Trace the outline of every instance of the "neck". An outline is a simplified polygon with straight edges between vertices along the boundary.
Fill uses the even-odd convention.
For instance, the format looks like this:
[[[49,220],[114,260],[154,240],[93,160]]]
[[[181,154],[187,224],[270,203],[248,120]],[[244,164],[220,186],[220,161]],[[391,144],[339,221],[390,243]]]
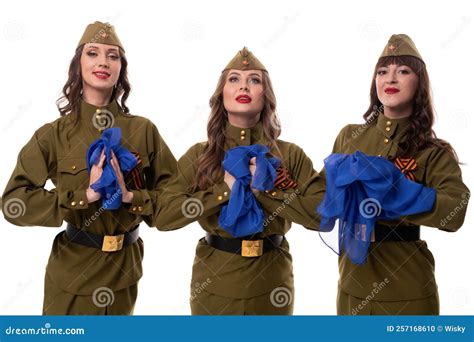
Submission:
[[[242,115],[238,114],[228,113],[228,120],[231,125],[235,127],[244,128],[251,128],[255,126],[259,122],[260,118],[260,112],[256,115],[251,116],[247,114]]]
[[[405,118],[411,116],[413,109],[413,105],[412,104],[402,107],[390,107],[384,106],[384,116],[390,119],[398,119]]]
[[[94,105],[100,107],[107,106],[110,102],[110,101],[112,94],[113,89],[102,90],[94,89],[84,84],[83,87],[83,94],[82,96],[84,101],[92,105]]]

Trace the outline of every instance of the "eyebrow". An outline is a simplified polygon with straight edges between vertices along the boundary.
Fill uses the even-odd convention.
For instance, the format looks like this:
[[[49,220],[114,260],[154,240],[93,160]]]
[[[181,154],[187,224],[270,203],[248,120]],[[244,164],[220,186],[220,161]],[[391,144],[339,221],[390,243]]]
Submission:
[[[119,52],[118,48],[110,48],[106,51],[109,52],[117,52],[117,53]],[[87,46],[87,49],[99,49],[99,47],[91,45]]]
[[[229,76],[233,75],[242,76],[242,74],[235,72],[231,72],[229,75]],[[261,77],[259,74],[255,73],[252,73],[247,76],[254,76]]]

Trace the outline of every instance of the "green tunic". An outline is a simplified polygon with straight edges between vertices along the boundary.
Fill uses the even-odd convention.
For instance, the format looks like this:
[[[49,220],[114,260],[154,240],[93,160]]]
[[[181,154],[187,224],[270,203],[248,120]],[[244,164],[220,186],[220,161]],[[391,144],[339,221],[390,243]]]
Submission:
[[[405,242],[373,242],[370,247],[366,263],[360,266],[354,265],[344,253],[339,260],[340,281],[339,279],[340,299],[346,294],[361,299],[368,298],[372,301],[402,301],[417,300],[437,295],[437,287],[434,271],[435,266],[434,259],[424,240]],[[454,232],[462,226],[469,197],[469,190],[462,181],[461,172],[457,162],[449,152],[439,147],[430,147],[413,156],[417,166],[414,171],[415,181],[436,190],[436,200],[433,210],[427,213],[409,216],[396,221],[379,221],[378,224],[397,227],[420,225],[438,228],[445,231]],[[405,140],[405,133],[410,124],[409,118],[390,120],[382,114],[371,123],[360,125],[349,125],[343,128],[336,139],[333,152],[351,154],[358,150],[370,155],[381,156],[389,158],[395,156],[399,142]],[[339,313],[355,313],[349,308],[343,309],[339,301]],[[430,314],[429,309],[424,313]]]
[[[259,257],[249,258],[219,250],[209,246],[203,238],[198,243],[192,275],[191,300],[196,293],[196,288],[204,284],[206,293],[233,299],[253,298],[270,292],[279,286],[283,286],[293,291],[292,259],[286,239],[280,248],[266,253]],[[283,157],[283,165],[287,168],[298,185],[295,189],[284,190],[274,189],[268,192],[260,192],[255,196],[263,209],[265,217],[263,236],[274,234],[286,234],[294,222],[302,225],[309,229],[318,229],[320,220],[314,211],[324,195],[325,181],[314,169],[311,161],[299,146],[278,139],[277,144]],[[167,199],[159,202],[160,209],[155,212],[155,223],[160,230],[171,230],[180,228],[196,220],[206,232],[226,237],[232,236],[218,225],[218,220],[221,206],[229,200],[230,190],[223,179],[206,189],[192,193],[188,189],[195,179],[198,158],[203,154],[206,142],[193,145],[178,161],[178,173],[162,196]],[[238,146],[246,146],[256,144],[266,144],[261,123],[250,129],[237,128],[227,123],[226,130],[225,150]],[[213,303],[204,304],[209,308]]]
[[[90,232],[102,235],[117,235],[132,229],[137,224],[144,220],[148,225],[152,225],[157,194],[176,169],[176,161],[166,144],[151,121],[139,116],[127,115],[121,112],[116,101],[102,108],[101,120],[97,116],[97,107],[82,101],[80,107],[80,120],[73,130],[69,130],[70,116],[62,117],[38,129],[20,152],[17,164],[3,194],[3,202],[14,199],[24,202],[26,208],[24,215],[14,218],[5,214],[5,219],[18,226],[37,226],[60,227],[64,221]],[[55,238],[46,271],[46,282],[52,282],[46,288],[55,287],[65,292],[76,295],[89,296],[99,287],[106,287],[113,291],[118,291],[135,285],[142,275],[143,242],[140,238],[137,242],[116,252],[107,252],[70,242],[65,233],[61,232]],[[88,204],[86,197],[86,190],[89,184],[89,178],[86,161],[86,152],[91,143],[100,137],[99,130],[107,120],[122,129],[122,145],[140,156],[141,162],[140,174],[145,180],[143,187],[132,190],[134,194],[132,204],[123,203],[119,209],[111,211],[102,209],[101,200]],[[49,178],[56,187],[52,190],[44,190],[45,183]]]

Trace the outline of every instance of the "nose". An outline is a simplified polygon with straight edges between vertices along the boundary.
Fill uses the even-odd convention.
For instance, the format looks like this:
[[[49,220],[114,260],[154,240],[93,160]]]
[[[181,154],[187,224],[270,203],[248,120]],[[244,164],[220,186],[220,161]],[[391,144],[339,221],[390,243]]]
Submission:
[[[247,85],[241,85],[240,90],[242,91],[243,90],[248,91],[249,89]]]
[[[387,79],[387,83],[391,84],[396,83],[397,83],[397,75],[396,70],[391,70],[388,72]]]
[[[105,55],[101,55],[103,56],[99,57],[98,62],[98,66],[104,68],[109,68],[109,64],[107,60],[107,57]]]

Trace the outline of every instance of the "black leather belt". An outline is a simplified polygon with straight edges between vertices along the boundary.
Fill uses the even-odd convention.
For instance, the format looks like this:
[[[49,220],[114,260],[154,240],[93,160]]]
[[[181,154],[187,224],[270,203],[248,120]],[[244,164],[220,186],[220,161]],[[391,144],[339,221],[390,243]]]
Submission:
[[[380,225],[376,225],[374,231],[374,235],[372,240],[377,242],[388,241],[416,241],[420,239],[420,226],[406,226],[392,227]]]
[[[209,245],[217,249],[228,252],[238,254],[245,257],[257,257],[262,255],[267,252],[279,247],[284,239],[284,235],[272,235],[263,237],[259,239],[253,237],[231,238],[224,238],[214,234],[207,233],[205,239]]]
[[[139,229],[137,224],[132,231],[123,234],[117,235],[100,235],[82,230],[80,230],[68,223],[66,229],[66,234],[70,240],[76,243],[89,247],[100,249],[105,252],[111,252],[118,251],[125,247],[129,246],[137,241],[139,237]]]

